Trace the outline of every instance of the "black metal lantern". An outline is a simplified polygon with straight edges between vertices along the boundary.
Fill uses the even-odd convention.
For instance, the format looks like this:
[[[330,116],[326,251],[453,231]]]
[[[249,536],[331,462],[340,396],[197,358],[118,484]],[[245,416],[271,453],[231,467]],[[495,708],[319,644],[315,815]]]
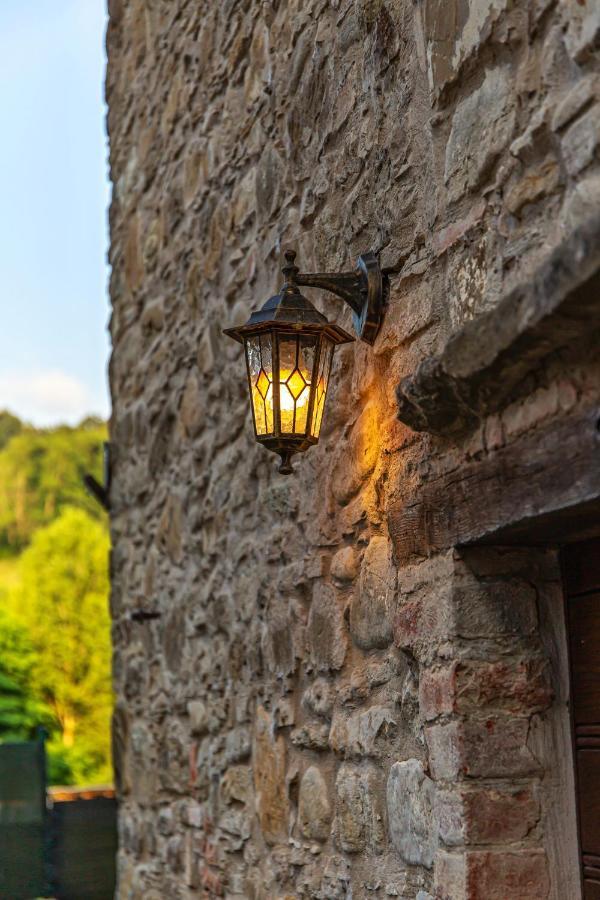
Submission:
[[[280,473],[292,473],[291,460],[294,453],[303,452],[318,441],[322,423],[334,349],[336,345],[353,341],[353,337],[340,327],[329,322],[298,289],[299,285],[323,287],[341,296],[352,306],[359,335],[371,343],[376,336],[383,310],[385,277],[380,271],[377,259],[372,254],[360,258],[358,272],[338,275],[301,275],[294,264],[295,252],[286,251],[285,282],[280,292],[268,300],[261,309],[253,312],[245,326],[225,330],[225,334],[244,344],[252,412],[256,439],[268,449],[279,454],[281,458]]]

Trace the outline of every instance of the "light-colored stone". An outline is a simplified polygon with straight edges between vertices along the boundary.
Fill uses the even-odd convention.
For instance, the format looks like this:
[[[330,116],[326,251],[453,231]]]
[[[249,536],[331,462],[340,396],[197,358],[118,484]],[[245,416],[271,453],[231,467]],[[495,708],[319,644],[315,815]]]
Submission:
[[[315,766],[311,766],[303,775],[300,785],[298,808],[299,827],[305,837],[312,840],[325,841],[329,835],[332,813],[327,784],[319,769]]]
[[[318,583],[314,589],[307,629],[307,636],[309,644],[311,661],[317,671],[337,670],[342,667],[346,655],[347,643],[347,636],[343,618],[343,611],[341,603],[333,589],[326,584]]]
[[[382,848],[385,831],[385,823],[381,801],[380,777],[376,770],[369,768],[341,765],[336,780],[336,816],[334,826],[335,837],[340,848],[347,853],[358,853],[365,850],[372,852]]]
[[[353,547],[343,547],[333,557],[331,561],[331,575],[334,580],[341,585],[349,584],[356,578],[359,572],[359,560],[356,552]]]
[[[329,740],[330,745],[335,752],[349,756],[357,756],[378,757],[383,754],[384,749],[396,733],[398,721],[398,712],[390,705],[375,705],[375,706],[349,714],[344,710],[338,710],[334,714]]]
[[[392,557],[392,544],[386,537],[375,536],[371,540],[365,552],[362,563],[360,579],[352,600],[350,610],[350,629],[354,642],[364,650],[385,648],[391,643],[393,635],[393,624],[397,574]]]
[[[594,105],[568,128],[562,139],[562,150],[567,170],[571,176],[575,176],[585,168],[591,164],[597,153],[600,142],[600,105]]]
[[[428,869],[432,867],[438,841],[437,829],[434,816],[435,788],[434,782],[424,773],[422,763],[414,758],[403,762],[395,763],[390,770],[387,785],[387,807],[389,828],[391,841],[403,860],[409,865],[424,865]]]
[[[511,102],[511,83],[508,69],[499,67],[487,71],[482,85],[460,103],[454,115],[446,152],[445,179],[452,199],[457,199],[468,190],[472,190],[480,184],[512,137],[515,120],[515,112]]]
[[[272,844],[285,839],[287,835],[289,809],[286,782],[286,753],[284,737],[272,738],[272,719],[262,707],[257,710],[252,757],[257,812],[262,833],[268,843]]]

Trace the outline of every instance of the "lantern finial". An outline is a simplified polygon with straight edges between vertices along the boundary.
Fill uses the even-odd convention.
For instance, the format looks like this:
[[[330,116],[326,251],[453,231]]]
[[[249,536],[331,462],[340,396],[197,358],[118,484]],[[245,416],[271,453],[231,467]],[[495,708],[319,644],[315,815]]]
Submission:
[[[293,451],[283,450],[278,451],[281,458],[281,462],[278,470],[280,474],[293,474],[293,469],[291,464],[291,460],[293,455]]]
[[[282,268],[282,272],[285,278],[286,286],[295,285],[297,284],[297,277],[299,270],[297,266],[295,265],[296,253],[292,248],[287,248],[284,253],[286,264]]]

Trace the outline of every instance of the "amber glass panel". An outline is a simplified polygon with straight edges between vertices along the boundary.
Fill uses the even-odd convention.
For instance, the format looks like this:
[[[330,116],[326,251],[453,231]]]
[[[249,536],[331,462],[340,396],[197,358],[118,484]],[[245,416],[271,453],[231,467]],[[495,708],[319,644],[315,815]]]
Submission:
[[[265,435],[273,432],[273,392],[272,381],[273,377],[272,364],[272,337],[270,333],[259,337],[251,337],[246,340],[246,348],[252,405],[254,412],[255,427],[257,435]]]
[[[313,362],[316,344],[316,338],[309,336],[304,337],[283,335],[279,337],[279,365],[281,433],[303,434],[306,432]]]
[[[318,369],[312,420],[311,434],[315,437],[319,436],[321,428],[325,404],[332,358],[333,348],[333,344],[324,336],[321,340],[321,350]]]

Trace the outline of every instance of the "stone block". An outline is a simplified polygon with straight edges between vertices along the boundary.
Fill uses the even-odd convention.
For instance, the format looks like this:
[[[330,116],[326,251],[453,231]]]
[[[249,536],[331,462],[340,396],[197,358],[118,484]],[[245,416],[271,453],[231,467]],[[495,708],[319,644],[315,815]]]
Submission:
[[[354,547],[343,547],[332,557],[330,570],[331,575],[335,582],[341,585],[349,584],[355,580],[360,570],[359,557]]]
[[[425,774],[421,761],[414,759],[410,759],[404,762],[395,763],[391,768],[387,784],[387,803],[388,825],[391,842],[405,863],[412,865],[420,865],[431,869],[437,845],[437,827],[434,819],[435,783]]]
[[[189,437],[194,438],[200,433],[204,426],[206,421],[206,416],[205,397],[200,388],[197,375],[195,372],[189,374],[182,396],[179,413],[181,423],[185,433]]]
[[[422,6],[424,36],[427,42],[426,51],[430,86],[433,90],[438,91],[455,79],[465,62],[481,48],[489,37],[494,24],[508,6],[508,0],[479,0],[469,3],[461,3],[456,0],[425,0]]]
[[[273,727],[271,718],[264,708],[258,707],[256,715],[252,759],[256,800],[256,809],[261,830],[266,842],[272,844],[287,839],[289,809],[286,780],[286,749],[283,737],[274,738],[272,733]]]
[[[482,719],[471,718],[465,721],[456,721],[428,726],[425,731],[432,775],[435,780],[455,781],[460,776],[489,778],[518,777],[536,774],[539,770],[539,764],[527,746],[529,719],[495,716]]]
[[[539,800],[532,785],[500,785],[496,787],[462,785],[445,790],[438,789],[435,800],[435,815],[441,839],[448,846],[457,846],[473,844],[494,844],[509,843],[524,840],[538,822],[540,814]]]
[[[590,74],[577,81],[556,106],[552,116],[551,126],[554,131],[559,131],[567,125],[592,101],[597,97],[600,89],[598,78],[595,74]]]
[[[426,721],[430,721],[442,715],[448,715],[455,711],[456,697],[456,663],[440,669],[427,669],[422,671],[419,680],[419,703],[421,715]]]
[[[375,705],[367,709],[348,714],[344,709],[335,711],[333,719],[329,739],[329,745],[336,752],[349,757],[379,757],[384,753],[387,746],[396,733],[399,711],[392,705]]]
[[[340,767],[336,780],[336,808],[334,826],[334,833],[336,842],[342,851],[349,853],[358,853],[363,851],[374,852],[382,849],[385,837],[385,823],[383,803],[383,786],[380,772],[373,768],[344,764]]]
[[[180,564],[183,560],[183,507],[181,499],[176,494],[171,494],[167,499],[160,519],[156,535],[157,544],[167,553],[173,563]]]
[[[312,840],[325,841],[329,837],[332,813],[327,784],[319,769],[315,766],[310,766],[302,777],[300,785],[298,807],[298,820],[300,830],[305,837]]]
[[[454,711],[466,714],[489,709],[501,710],[507,713],[522,714],[532,714],[546,709],[551,703],[553,694],[550,682],[547,662],[539,658],[505,660],[487,663],[467,660],[458,664],[456,670]]]
[[[549,158],[538,166],[531,169],[520,179],[505,191],[505,204],[511,214],[518,215],[524,206],[537,201],[551,193],[558,186],[560,178],[560,172],[558,164],[555,159]]]
[[[464,853],[450,853],[440,849],[436,855],[434,863],[434,873],[435,895],[436,900],[475,900],[467,895],[466,863]],[[485,900],[482,896],[479,900]]]
[[[347,635],[343,619],[343,609],[334,589],[323,583],[319,582],[314,586],[313,597],[307,627],[307,636],[309,644],[311,662],[318,671],[338,670],[342,667],[346,655],[347,645]]]
[[[433,585],[431,590],[423,591],[416,595],[400,599],[393,625],[394,642],[398,648],[411,651],[420,661],[425,662],[435,657],[438,645],[454,633],[454,613],[450,605],[451,592],[448,587],[437,590]]]
[[[308,722],[292,731],[290,735],[290,739],[293,745],[302,748],[314,750],[326,750],[329,746],[329,742],[330,724],[321,722]]]
[[[439,716],[454,713],[478,713],[488,710],[500,710],[517,714],[532,714],[548,707],[552,700],[552,690],[546,661],[536,658],[489,662],[467,660],[437,669],[425,671],[420,677],[419,692],[421,713],[426,720],[433,720]]]
[[[488,579],[480,583],[472,578],[458,578],[453,593],[456,636],[472,639],[495,638],[512,635],[527,635],[533,633],[537,625],[537,596],[533,585],[519,579]]]
[[[591,163],[597,155],[598,147],[600,140],[600,107],[596,104],[580,117],[571,125],[563,136],[561,146],[566,168],[568,172],[572,177],[577,175]]]
[[[359,583],[351,601],[350,612],[350,631],[355,644],[365,650],[386,648],[391,642],[393,635],[393,622],[396,593],[396,571],[392,556],[392,544],[386,537],[375,536],[370,541],[363,558]]]
[[[319,678],[308,687],[304,693],[302,699],[303,706],[316,715],[328,719],[331,717],[335,698],[335,687],[323,678]]]
[[[505,900],[509,897],[513,900],[543,900],[548,897],[550,886],[546,855],[542,849],[528,848],[520,851],[493,852],[475,851],[468,852],[466,861],[467,871],[467,898],[479,898],[487,900]]]
[[[223,777],[221,783],[221,791],[223,799],[227,803],[237,802],[248,805],[253,795],[252,784],[252,772],[249,766],[244,766],[238,765],[228,768]]]
[[[511,140],[515,122],[515,112],[511,91],[512,82],[510,72],[507,68],[498,67],[487,71],[482,85],[458,105],[454,116],[446,150],[445,179],[451,200],[456,200],[467,191],[476,188],[490,171],[501,152]]]

